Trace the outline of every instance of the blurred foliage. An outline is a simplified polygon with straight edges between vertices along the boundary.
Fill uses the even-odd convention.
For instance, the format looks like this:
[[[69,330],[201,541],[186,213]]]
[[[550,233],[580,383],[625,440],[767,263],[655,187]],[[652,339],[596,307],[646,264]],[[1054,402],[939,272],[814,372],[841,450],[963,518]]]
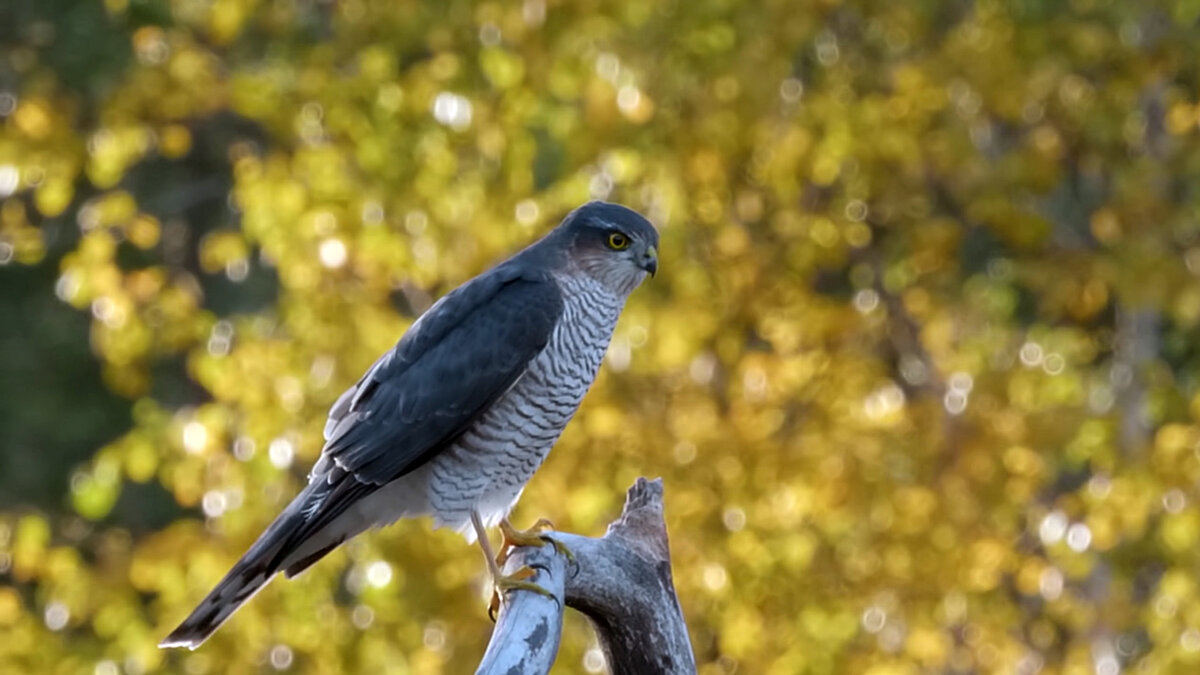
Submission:
[[[636,475],[664,475],[676,580],[703,673],[1043,673],[1196,672],[1200,667],[1200,144],[1200,4],[1189,0],[683,2],[310,0],[12,0],[0,8],[0,469],[0,673],[470,672],[489,636],[483,561],[456,536],[410,521],[351,543],[296,581],[272,584],[195,654],[154,648],[297,490],[318,452],[325,409],[431,300],[551,227],[565,211],[593,197],[638,207],[662,228],[662,273],[632,298],[596,387],[516,510],[518,524],[545,515],[568,531],[600,535]],[[557,673],[596,670],[598,654],[587,626],[571,618]]]

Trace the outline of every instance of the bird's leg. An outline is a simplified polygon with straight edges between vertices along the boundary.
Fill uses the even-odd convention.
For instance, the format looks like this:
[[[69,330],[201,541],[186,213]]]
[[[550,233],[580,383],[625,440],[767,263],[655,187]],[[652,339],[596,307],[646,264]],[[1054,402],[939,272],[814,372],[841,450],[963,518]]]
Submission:
[[[508,519],[504,517],[498,525],[503,537],[500,553],[496,561],[500,566],[506,562],[513,549],[523,546],[542,546],[548,543],[552,544],[558,552],[564,555],[571,564],[575,562],[574,556],[567,546],[552,538],[544,536],[543,532],[554,529],[553,523],[547,519],[543,518],[539,519],[533,526],[526,530],[517,530]]]
[[[476,533],[477,539],[483,551],[490,572],[494,582],[502,575],[499,569],[499,564],[494,555],[487,533],[477,512],[471,512],[471,521]]]
[[[489,615],[494,621],[502,599],[502,592],[519,589],[533,591],[549,597],[554,597],[552,593],[532,582],[524,581],[534,575],[534,570],[527,566],[522,567],[510,575],[503,574],[499,568],[503,561],[498,561],[493,552],[487,533],[477,512],[473,511],[471,515],[471,521],[484,554],[493,580],[493,595],[489,605]]]

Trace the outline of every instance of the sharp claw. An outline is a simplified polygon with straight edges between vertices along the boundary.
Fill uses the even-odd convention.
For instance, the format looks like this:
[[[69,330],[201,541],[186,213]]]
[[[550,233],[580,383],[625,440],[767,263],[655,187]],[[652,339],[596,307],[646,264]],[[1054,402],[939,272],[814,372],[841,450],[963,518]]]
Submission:
[[[576,558],[569,548],[561,542],[549,536],[543,536],[544,540],[552,544],[558,552],[566,557],[570,565],[576,565]]]

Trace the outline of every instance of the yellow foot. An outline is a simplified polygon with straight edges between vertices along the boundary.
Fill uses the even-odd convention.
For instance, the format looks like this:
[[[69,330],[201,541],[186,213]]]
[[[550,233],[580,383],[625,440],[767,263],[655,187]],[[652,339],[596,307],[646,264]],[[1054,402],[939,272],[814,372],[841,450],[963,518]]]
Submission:
[[[497,565],[502,566],[510,556],[512,549],[524,546],[542,546],[548,543],[552,544],[558,552],[566,556],[570,563],[575,563],[575,558],[572,552],[562,543],[549,537],[543,536],[543,532],[554,529],[553,523],[545,518],[541,518],[530,528],[526,530],[517,530],[506,517],[498,524],[503,537],[500,551],[496,559]]]
[[[553,594],[537,584],[524,580],[532,577],[535,573],[531,568],[526,566],[519,569],[511,575],[502,575],[494,579],[493,588],[493,593],[488,610],[488,615],[494,622],[501,603],[503,593],[512,590],[529,590],[553,598]],[[539,537],[538,541],[543,542]]]

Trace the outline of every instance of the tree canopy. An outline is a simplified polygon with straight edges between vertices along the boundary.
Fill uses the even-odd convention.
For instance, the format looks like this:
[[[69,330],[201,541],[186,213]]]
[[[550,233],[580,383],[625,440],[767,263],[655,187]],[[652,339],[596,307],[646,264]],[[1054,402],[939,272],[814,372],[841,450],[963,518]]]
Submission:
[[[0,671],[45,673],[470,672],[490,634],[484,561],[457,536],[413,520],[358,539],[292,582],[274,582],[196,653],[160,651],[154,645],[212,585],[303,483],[330,403],[437,297],[545,231],[587,199],[617,200],[645,213],[662,231],[660,274],[631,298],[596,385],[513,514],[519,525],[546,516],[564,530],[598,536],[636,475],[664,476],[675,577],[702,673],[1048,673],[1191,672],[1200,667],[1200,9],[1195,0],[642,1],[188,0],[12,0],[0,8],[0,517]],[[586,624],[568,624],[558,672],[600,672],[602,662]]]

